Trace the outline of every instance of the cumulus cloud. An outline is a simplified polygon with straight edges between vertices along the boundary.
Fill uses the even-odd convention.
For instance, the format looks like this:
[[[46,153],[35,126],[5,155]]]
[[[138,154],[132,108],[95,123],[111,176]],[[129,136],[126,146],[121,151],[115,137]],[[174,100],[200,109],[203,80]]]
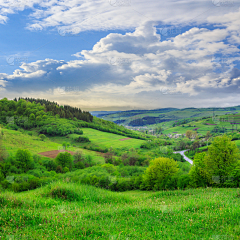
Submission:
[[[165,12],[161,8],[162,1],[154,1],[150,11],[148,2],[137,4],[137,9],[142,11],[145,6],[146,16],[149,11],[153,14],[138,19],[130,6],[111,6],[108,2],[94,1],[100,14],[90,11],[93,2],[73,1],[60,1],[35,2],[46,10],[34,9],[35,4],[27,5],[35,11],[31,14],[34,24],[29,24],[28,29],[42,29],[52,27],[64,26],[70,32],[74,27],[75,31],[117,29],[128,28],[136,28],[133,32],[119,33],[111,33],[97,42],[91,50],[83,50],[72,55],[78,60],[67,61],[50,59],[41,60],[30,63],[24,63],[10,75],[5,73],[0,73],[0,88],[8,90],[9,94],[37,94],[38,96],[57,99],[89,108],[110,106],[117,107],[132,108],[136,106],[140,108],[150,108],[181,105],[190,106],[194,104],[209,104],[217,102],[223,103],[228,99],[231,103],[238,96],[240,72],[237,68],[240,60],[238,44],[239,38],[239,18],[240,10],[236,8],[231,8],[232,12],[219,16],[230,9],[224,8],[220,11],[215,10],[220,8],[206,1],[201,4],[197,1],[184,2],[176,1],[167,3],[167,9],[171,9],[172,13],[167,17]],[[180,18],[185,11],[198,8],[199,15],[209,4],[214,13],[205,20],[205,25],[191,26],[193,19],[188,21],[191,27],[183,31],[185,23]],[[163,29],[159,29],[159,22],[161,18],[172,24],[163,34]],[[105,20],[95,21],[90,16],[105,17]],[[190,11],[190,17],[194,15],[194,11]],[[78,12],[84,12],[80,17]],[[118,21],[121,16],[124,21]],[[181,25],[181,32],[179,35],[179,27]],[[228,97],[230,91],[232,98]],[[172,25],[175,21],[178,25]]]
[[[57,29],[62,32],[70,32],[77,33],[89,30],[101,31],[117,29],[125,30],[129,29],[133,29],[141,25],[147,21],[158,22],[166,24],[188,25],[191,23],[205,23],[207,17],[212,17],[217,24],[217,20],[221,21],[221,17],[224,13],[236,11],[239,6],[240,0],[229,1],[215,0],[200,0],[202,1],[192,0],[188,1],[172,0],[167,1],[161,0],[137,1],[127,0],[61,0],[50,0],[46,1],[38,0],[0,0],[0,23],[4,24],[8,21],[8,17],[12,14],[28,9],[30,10],[29,17],[30,21],[28,22],[26,27],[30,30],[43,30],[51,28]],[[233,19],[229,16],[229,21],[233,20],[237,21],[237,19]],[[225,4],[230,2],[234,4]]]

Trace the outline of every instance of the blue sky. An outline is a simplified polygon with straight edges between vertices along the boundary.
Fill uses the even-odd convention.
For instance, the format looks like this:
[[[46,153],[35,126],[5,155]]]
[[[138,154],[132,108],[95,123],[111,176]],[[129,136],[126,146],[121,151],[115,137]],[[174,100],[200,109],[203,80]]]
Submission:
[[[30,97],[43,98],[79,107],[85,110],[110,110],[149,109],[169,107],[193,107],[228,106],[239,105],[240,67],[239,45],[240,41],[240,0],[205,0],[201,1],[193,0],[186,1],[172,0],[168,1],[158,0],[143,1],[139,0],[64,0],[60,1],[54,0],[45,1],[35,0],[0,0],[0,98]]]

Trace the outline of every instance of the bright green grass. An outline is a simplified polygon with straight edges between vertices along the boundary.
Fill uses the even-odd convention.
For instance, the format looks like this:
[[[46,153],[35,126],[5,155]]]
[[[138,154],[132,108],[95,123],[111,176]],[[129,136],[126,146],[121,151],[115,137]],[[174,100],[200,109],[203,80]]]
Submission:
[[[240,148],[240,140],[236,140],[233,142],[235,142],[238,148]]]
[[[239,189],[198,189],[181,191],[147,192],[133,191],[122,193],[116,193],[103,190],[88,186],[60,182],[31,191],[16,194],[12,193],[4,193],[0,194],[0,236],[4,239],[49,239],[104,239],[135,240],[141,239],[145,240],[160,239],[201,239],[205,240],[214,239],[239,239],[240,235],[239,220],[240,222],[240,200]],[[65,196],[66,200],[51,197],[49,193],[59,190],[67,192],[59,195]]]
[[[53,138],[48,138],[43,141],[37,136],[29,136],[28,134],[22,133],[18,131],[13,130],[3,129],[4,133],[3,140],[3,145],[6,149],[8,153],[16,154],[14,153],[16,153],[18,149],[28,149],[31,153],[32,154],[37,154],[41,152],[45,152],[54,150],[58,150],[62,146],[62,142],[70,140],[68,139],[63,137]],[[85,155],[91,155],[93,159],[94,162],[104,163],[104,159],[99,153],[85,149],[81,149],[72,146],[67,149],[74,152],[78,150],[82,152]],[[53,141],[57,139],[60,141]]]
[[[224,126],[227,130],[227,132],[231,132],[231,127],[230,123],[226,122],[221,122],[220,124],[214,125],[205,125],[204,123],[206,122],[212,124],[213,124],[213,122],[208,120],[209,121],[203,120],[201,120],[197,121],[191,122],[183,125],[185,126],[183,128],[182,125],[174,127],[170,127],[162,132],[165,134],[175,134],[172,132],[177,132],[178,134],[182,134],[186,133],[187,130],[192,130],[198,127],[197,132],[203,135],[206,135],[207,131],[211,131],[210,132],[214,129],[214,127],[218,126],[220,127]],[[189,123],[191,126],[192,127],[188,127]]]
[[[58,150],[59,145],[61,144],[55,143],[46,138],[43,142],[38,136],[30,136],[27,134],[19,132],[19,131],[4,129],[3,144],[7,151],[7,152],[11,153],[15,153],[18,149],[28,149],[32,154],[36,154],[40,152],[50,151],[53,150]]]
[[[89,138],[92,143],[97,145],[101,147],[107,147],[107,148],[111,147],[116,148],[120,148],[125,147],[130,149],[131,148],[139,148],[142,143],[146,141],[142,140],[136,139],[129,139],[124,141],[120,141],[120,139],[122,139],[127,138],[127,137],[115,134],[104,132],[99,131],[94,129],[88,128],[83,128],[83,136],[85,136]]]

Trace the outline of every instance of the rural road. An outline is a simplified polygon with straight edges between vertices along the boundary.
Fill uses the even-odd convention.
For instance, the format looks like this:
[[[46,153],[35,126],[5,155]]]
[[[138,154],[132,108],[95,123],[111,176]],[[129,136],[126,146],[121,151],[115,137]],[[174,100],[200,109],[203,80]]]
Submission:
[[[177,151],[172,153],[180,153],[186,161],[187,161],[191,164],[193,164],[193,161],[184,155],[184,152],[189,150],[183,150],[181,151]]]

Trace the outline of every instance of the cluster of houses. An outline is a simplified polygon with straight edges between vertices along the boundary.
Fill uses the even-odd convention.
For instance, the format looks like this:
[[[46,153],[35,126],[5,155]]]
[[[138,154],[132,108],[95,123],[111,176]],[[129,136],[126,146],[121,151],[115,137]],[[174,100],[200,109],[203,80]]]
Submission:
[[[183,135],[185,138],[186,134],[170,134],[166,135],[170,138],[178,138],[182,136]]]

